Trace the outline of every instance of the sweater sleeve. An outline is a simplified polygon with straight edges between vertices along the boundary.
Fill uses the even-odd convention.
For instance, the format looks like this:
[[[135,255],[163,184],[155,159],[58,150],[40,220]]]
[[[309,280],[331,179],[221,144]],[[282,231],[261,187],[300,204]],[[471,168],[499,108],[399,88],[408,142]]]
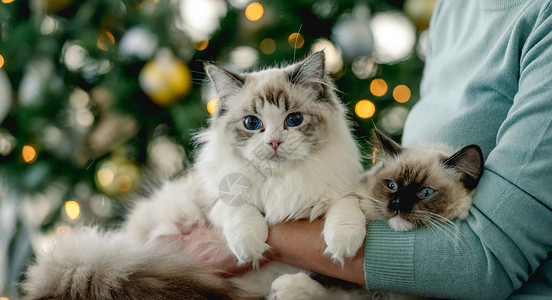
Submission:
[[[434,297],[492,299],[505,298],[523,286],[539,268],[549,272],[550,258],[552,251],[552,36],[552,20],[549,7],[545,7],[541,12],[528,37],[520,53],[519,73],[511,76],[519,76],[517,92],[513,98],[511,107],[496,136],[496,145],[488,155],[485,165],[485,172],[478,186],[469,218],[439,230],[424,228],[404,233],[392,231],[387,225],[380,222],[373,222],[368,229],[365,250],[365,279],[368,288]]]

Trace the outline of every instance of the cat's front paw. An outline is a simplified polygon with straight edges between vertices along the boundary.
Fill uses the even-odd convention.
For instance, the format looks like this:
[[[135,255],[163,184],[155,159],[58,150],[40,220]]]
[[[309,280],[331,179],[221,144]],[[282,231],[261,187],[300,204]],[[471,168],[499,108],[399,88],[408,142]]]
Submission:
[[[365,222],[344,222],[337,224],[330,224],[327,221],[324,227],[324,237],[327,247],[325,251],[326,254],[331,254],[332,258],[342,264],[344,263],[344,258],[354,257],[364,242],[366,231]]]
[[[271,300],[308,300],[312,299],[321,300],[328,298],[327,292],[323,286],[311,278],[308,274],[299,272],[301,273],[283,275],[277,278],[272,284],[271,289],[271,293],[268,298]]]
[[[263,254],[270,249],[269,245],[265,243],[268,237],[268,225],[263,221],[262,224],[256,224],[254,223],[246,224],[235,229],[231,232],[226,232],[226,234],[229,246],[232,251],[238,259],[240,263],[247,263],[252,262],[254,268],[258,268],[260,261],[264,260]]]

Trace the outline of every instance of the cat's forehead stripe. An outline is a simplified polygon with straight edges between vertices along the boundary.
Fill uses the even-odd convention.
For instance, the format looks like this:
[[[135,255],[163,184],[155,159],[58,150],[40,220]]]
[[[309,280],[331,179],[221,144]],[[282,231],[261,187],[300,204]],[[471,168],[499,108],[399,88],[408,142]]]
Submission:
[[[258,95],[253,97],[253,103],[255,103],[251,105],[257,106],[261,106],[255,108],[263,108],[265,103],[268,103],[275,106],[279,107],[284,108],[284,110],[288,111],[290,107],[290,101],[289,96],[286,91],[282,88],[277,88],[271,87],[264,90]]]

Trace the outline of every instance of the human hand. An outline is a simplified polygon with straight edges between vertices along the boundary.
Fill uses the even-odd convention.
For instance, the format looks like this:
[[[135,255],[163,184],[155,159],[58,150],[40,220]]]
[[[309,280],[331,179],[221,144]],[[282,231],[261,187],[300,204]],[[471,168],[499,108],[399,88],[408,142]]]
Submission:
[[[240,264],[238,260],[233,254],[221,232],[208,224],[198,225],[199,224],[189,225],[177,224],[177,225],[182,234],[162,235],[158,239],[171,241],[178,241],[185,255],[192,257],[196,261],[212,266],[219,271],[221,276],[225,277],[229,277],[243,274],[253,269],[252,263]],[[267,264],[266,260],[260,264],[262,265]]]

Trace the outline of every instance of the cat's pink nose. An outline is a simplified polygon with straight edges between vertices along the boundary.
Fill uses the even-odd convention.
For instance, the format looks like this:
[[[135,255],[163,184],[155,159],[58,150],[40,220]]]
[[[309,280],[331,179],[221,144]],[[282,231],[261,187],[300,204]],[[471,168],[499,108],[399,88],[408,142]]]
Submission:
[[[284,143],[280,140],[271,140],[267,142],[269,143],[267,144],[270,144],[274,150],[275,151],[277,150],[280,145],[280,144]]]

